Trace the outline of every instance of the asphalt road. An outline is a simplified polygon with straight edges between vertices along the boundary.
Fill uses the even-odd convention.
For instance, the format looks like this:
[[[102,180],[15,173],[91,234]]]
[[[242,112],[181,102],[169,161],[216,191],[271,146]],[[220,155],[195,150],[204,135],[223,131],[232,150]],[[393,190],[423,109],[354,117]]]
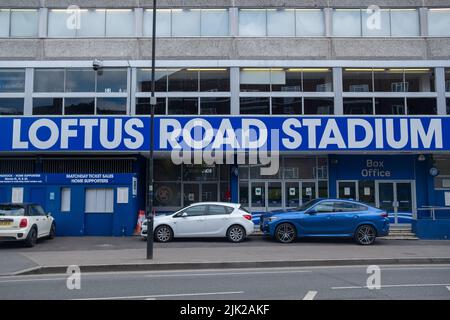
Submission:
[[[173,299],[194,300],[217,299],[221,300],[270,299],[306,300],[319,299],[411,299],[450,300],[450,265],[410,265],[406,266],[380,266],[380,289],[368,289],[367,284],[368,275],[366,266],[251,269],[185,271],[144,272],[100,273],[80,274],[80,289],[69,290],[67,286],[68,276],[62,275],[20,276],[0,277],[0,300],[15,299],[117,299],[162,300]],[[70,285],[78,282],[69,280]]]

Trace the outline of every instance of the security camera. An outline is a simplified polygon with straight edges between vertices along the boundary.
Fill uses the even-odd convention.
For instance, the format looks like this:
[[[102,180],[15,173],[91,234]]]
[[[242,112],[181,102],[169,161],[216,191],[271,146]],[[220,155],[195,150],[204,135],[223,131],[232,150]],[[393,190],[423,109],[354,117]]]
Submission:
[[[94,59],[93,62],[92,67],[94,71],[98,71],[98,70],[103,68],[103,61],[98,59]]]

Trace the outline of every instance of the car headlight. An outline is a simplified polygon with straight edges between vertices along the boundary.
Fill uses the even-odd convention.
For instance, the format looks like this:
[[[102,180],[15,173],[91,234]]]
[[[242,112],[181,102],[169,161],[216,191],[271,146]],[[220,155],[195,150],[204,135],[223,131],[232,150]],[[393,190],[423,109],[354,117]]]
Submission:
[[[271,216],[273,217],[269,217],[268,220],[270,222],[272,222],[280,218],[276,216]]]

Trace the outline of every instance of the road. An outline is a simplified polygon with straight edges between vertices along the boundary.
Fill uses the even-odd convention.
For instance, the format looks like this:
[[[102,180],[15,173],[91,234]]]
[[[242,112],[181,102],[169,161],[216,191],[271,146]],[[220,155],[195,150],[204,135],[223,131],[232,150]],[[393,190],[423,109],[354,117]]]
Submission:
[[[277,268],[263,269],[239,269],[188,271],[93,273],[80,275],[80,289],[68,290],[66,275],[16,276],[0,277],[0,300],[15,299],[111,299],[166,300],[173,299],[202,300],[209,299],[230,300],[253,299],[257,300],[272,299],[305,300],[336,299],[411,299],[450,300],[450,265],[399,265],[395,266],[380,266],[381,289],[371,289],[367,288],[367,266],[335,267]],[[77,282],[69,281],[72,285]]]

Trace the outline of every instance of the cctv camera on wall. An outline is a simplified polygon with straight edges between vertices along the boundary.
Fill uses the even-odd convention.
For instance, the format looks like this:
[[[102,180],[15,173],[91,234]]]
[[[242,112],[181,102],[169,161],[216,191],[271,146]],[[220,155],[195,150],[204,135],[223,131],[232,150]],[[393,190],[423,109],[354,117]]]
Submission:
[[[94,59],[93,62],[92,66],[94,71],[97,71],[103,68],[103,61],[99,59]]]

